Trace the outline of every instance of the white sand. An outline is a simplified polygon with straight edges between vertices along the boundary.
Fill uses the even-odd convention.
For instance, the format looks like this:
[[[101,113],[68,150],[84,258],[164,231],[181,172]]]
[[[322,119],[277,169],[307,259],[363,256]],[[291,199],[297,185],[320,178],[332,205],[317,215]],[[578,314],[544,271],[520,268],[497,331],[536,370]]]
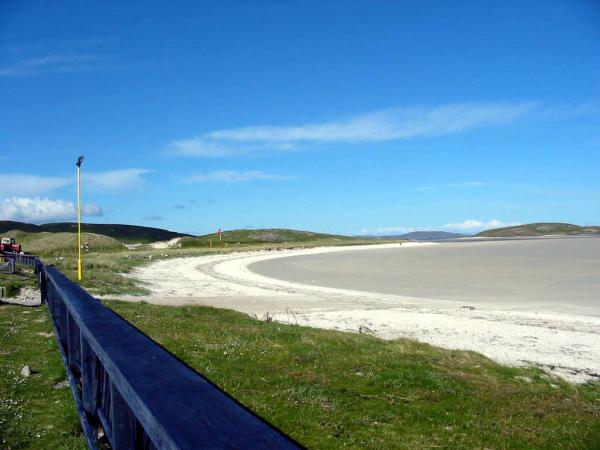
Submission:
[[[5,303],[24,306],[41,306],[41,295],[40,291],[29,287],[21,288],[19,293],[16,297],[2,298],[0,299],[0,303]]]
[[[574,382],[600,378],[600,317],[545,312],[541,310],[511,310],[500,304],[475,304],[455,301],[398,296],[306,285],[277,280],[253,273],[248,268],[248,264],[269,259],[329,252],[340,252],[367,249],[400,247],[398,243],[360,247],[332,247],[302,250],[247,252],[163,260],[135,270],[131,275],[153,294],[142,297],[129,296],[121,299],[168,305],[199,304],[232,309],[262,317],[268,314],[278,321],[353,332],[366,331],[386,339],[408,337],[446,348],[478,351],[498,362],[513,365],[536,365]],[[422,243],[404,243],[402,247],[421,245],[437,245]]]
[[[181,239],[182,238],[178,237],[167,241],[158,241],[151,244],[149,245],[154,249],[165,249],[177,247],[177,245]]]

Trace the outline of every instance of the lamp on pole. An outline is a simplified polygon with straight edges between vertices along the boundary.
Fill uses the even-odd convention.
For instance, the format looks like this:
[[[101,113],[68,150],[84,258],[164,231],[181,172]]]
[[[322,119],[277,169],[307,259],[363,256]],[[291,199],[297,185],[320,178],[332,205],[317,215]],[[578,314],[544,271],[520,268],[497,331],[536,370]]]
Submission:
[[[83,277],[82,263],[81,242],[81,220],[80,181],[80,173],[81,165],[84,159],[84,155],[78,157],[76,164],[77,168],[77,205],[78,227],[78,257],[77,272],[78,280],[81,281]]]

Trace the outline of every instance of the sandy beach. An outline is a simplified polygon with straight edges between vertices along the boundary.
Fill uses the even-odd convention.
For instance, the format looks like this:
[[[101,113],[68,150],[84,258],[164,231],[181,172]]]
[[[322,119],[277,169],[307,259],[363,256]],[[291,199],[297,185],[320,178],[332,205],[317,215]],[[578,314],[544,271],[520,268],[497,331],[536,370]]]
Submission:
[[[493,242],[440,244],[422,243],[386,244],[357,247],[331,247],[301,250],[245,252],[162,260],[137,269],[129,274],[152,292],[150,296],[120,298],[126,300],[169,305],[197,304],[234,309],[261,318],[269,316],[278,321],[346,331],[371,333],[385,339],[406,337],[447,348],[478,351],[498,362],[513,365],[536,365],[573,382],[581,382],[600,377],[600,306],[595,289],[599,277],[596,247],[600,244],[600,239],[591,239],[583,243],[569,239],[580,251],[573,253],[569,246],[549,247],[496,247],[507,242]],[[481,265],[482,258],[492,265],[494,259],[505,272],[486,278],[491,266]],[[505,280],[511,278],[511,269],[521,273],[522,277],[507,290]],[[566,265],[562,257],[554,261],[548,257],[562,252],[575,256]],[[382,270],[374,270],[374,261],[386,261]],[[539,268],[539,260],[548,261],[551,267]],[[558,277],[545,277],[553,271],[562,270]],[[452,264],[461,253],[464,259]],[[564,273],[565,267],[571,267],[572,273]],[[500,249],[501,258],[493,254]],[[576,292],[566,299],[565,293]]]

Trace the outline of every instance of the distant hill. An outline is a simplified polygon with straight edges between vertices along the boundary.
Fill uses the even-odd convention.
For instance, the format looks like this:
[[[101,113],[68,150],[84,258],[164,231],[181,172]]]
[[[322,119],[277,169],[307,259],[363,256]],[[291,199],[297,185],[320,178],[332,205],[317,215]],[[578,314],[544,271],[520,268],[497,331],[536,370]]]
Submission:
[[[440,240],[462,238],[469,236],[465,234],[456,233],[452,233],[443,231],[416,231],[396,236],[387,237],[385,238],[397,239],[420,240]]]
[[[6,233],[7,231],[16,230],[28,232],[38,232],[42,231],[38,225],[25,223],[21,222],[11,221],[0,221],[0,233]]]
[[[440,231],[414,231],[416,232],[411,232],[400,235],[359,235],[354,237],[362,239],[385,240],[439,240],[460,238],[469,237],[470,235]]]
[[[355,239],[351,237],[311,232],[305,231],[286,229],[262,229],[252,230],[243,229],[239,230],[224,231],[222,234],[222,241],[230,243],[250,244],[251,243],[295,243],[321,241],[327,241],[332,243],[339,242],[347,242]],[[208,246],[211,240],[213,244],[219,241],[219,237],[216,233],[194,237],[186,237],[181,240],[182,247]]]
[[[600,234],[600,226],[581,226],[564,223],[534,223],[488,230],[478,233],[475,237],[505,237],[528,236],[559,235],[579,235]]]
[[[111,224],[82,224],[82,231],[90,233],[99,234],[111,237],[125,243],[146,243],[169,240],[178,237],[190,236],[191,235],[179,233],[157,228],[131,225]],[[0,221],[0,234],[13,230],[18,230],[32,233],[49,232],[53,233],[62,232],[72,233],[77,231],[77,223],[66,222],[37,225],[19,222],[9,221]]]

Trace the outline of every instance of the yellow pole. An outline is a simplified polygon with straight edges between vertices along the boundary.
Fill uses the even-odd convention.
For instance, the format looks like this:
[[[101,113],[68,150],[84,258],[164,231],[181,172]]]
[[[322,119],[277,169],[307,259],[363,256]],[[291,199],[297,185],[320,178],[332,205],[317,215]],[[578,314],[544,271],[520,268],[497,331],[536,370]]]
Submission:
[[[82,265],[81,242],[81,216],[80,193],[80,162],[77,166],[77,201],[78,223],[78,259],[77,272],[78,280],[81,281],[83,277]]]

